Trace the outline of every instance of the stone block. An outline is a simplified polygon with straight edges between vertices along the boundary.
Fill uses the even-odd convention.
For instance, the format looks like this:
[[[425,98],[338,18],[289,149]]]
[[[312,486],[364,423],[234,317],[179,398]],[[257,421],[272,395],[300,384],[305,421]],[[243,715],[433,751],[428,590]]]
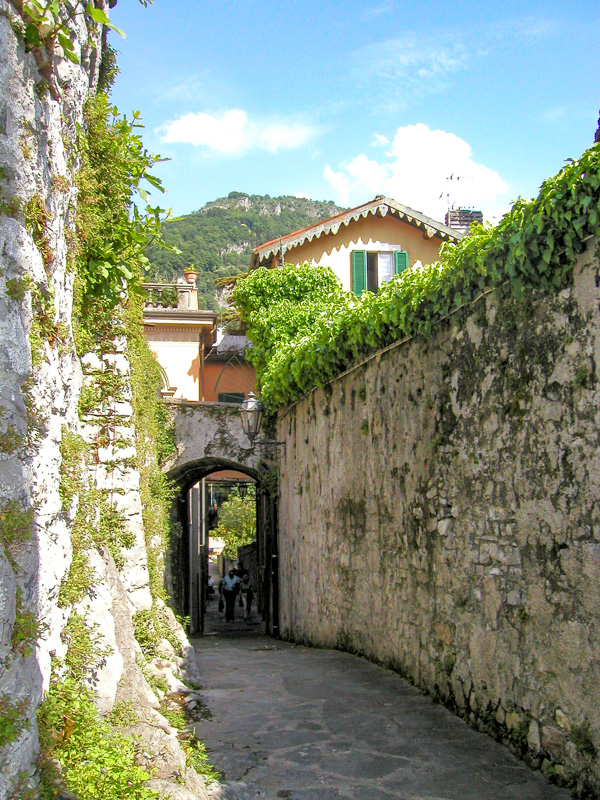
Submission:
[[[552,726],[543,726],[541,733],[541,741],[544,748],[551,754],[554,759],[559,760],[563,759],[566,755],[566,749],[567,737],[564,731]]]
[[[447,518],[440,519],[437,523],[437,529],[440,536],[447,537],[453,532],[456,521],[454,517],[445,517]]]
[[[512,590],[507,593],[507,599],[506,601],[508,605],[514,606],[518,606],[522,605],[522,593],[520,589],[515,589],[517,590]]]
[[[555,719],[557,723],[560,728],[567,731],[571,731],[571,724],[569,719],[565,713],[559,708],[555,712]]]
[[[527,740],[529,748],[535,753],[539,752],[541,748],[541,742],[539,725],[536,720],[531,720],[528,731]]]

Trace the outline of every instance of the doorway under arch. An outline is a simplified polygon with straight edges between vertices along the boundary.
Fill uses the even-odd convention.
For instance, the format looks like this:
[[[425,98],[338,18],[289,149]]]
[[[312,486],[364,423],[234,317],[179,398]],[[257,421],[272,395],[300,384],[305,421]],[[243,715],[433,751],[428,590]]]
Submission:
[[[206,607],[209,568],[208,553],[206,480],[215,473],[226,471],[239,475],[240,482],[248,479],[254,482],[256,489],[256,522],[257,608],[265,625],[265,632],[275,636],[279,634],[277,548],[277,520],[276,497],[267,478],[268,470],[260,466],[256,468],[216,456],[207,456],[174,469],[168,474],[177,487],[171,514],[171,538],[167,576],[167,587],[176,612],[190,620],[189,626],[192,636],[204,633],[204,619]]]

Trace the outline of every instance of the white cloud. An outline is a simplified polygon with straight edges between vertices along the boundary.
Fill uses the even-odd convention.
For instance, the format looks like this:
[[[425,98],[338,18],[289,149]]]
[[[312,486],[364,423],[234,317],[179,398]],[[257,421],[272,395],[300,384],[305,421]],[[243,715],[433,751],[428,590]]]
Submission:
[[[388,14],[394,10],[394,5],[390,2],[383,2],[378,5],[366,6],[362,10],[363,18],[368,19]]]
[[[280,150],[301,147],[315,134],[315,129],[300,123],[272,123],[267,120],[255,122],[251,121],[245,111],[238,109],[231,109],[221,114],[197,113],[189,113],[163,127],[163,141],[170,143],[184,143],[225,154],[237,154],[253,149],[260,149],[275,153]]]
[[[486,219],[497,218],[508,209],[508,200],[504,197],[509,187],[497,172],[473,160],[471,146],[457,135],[440,130],[431,130],[421,123],[398,128],[389,149],[381,160],[375,160],[362,153],[335,171],[329,164],[325,167],[324,176],[343,204],[356,204],[382,193],[435,219],[442,220],[449,205],[471,207],[482,210]]]
[[[395,38],[370,44],[360,48],[353,54],[353,80],[367,91],[366,96],[373,104],[386,108],[406,106],[412,97],[422,97],[439,92],[447,88],[453,74],[470,68],[477,54],[458,36],[450,34],[442,36],[418,36],[409,32]]]
[[[476,69],[482,60],[499,53],[505,54],[508,48],[549,40],[559,34],[557,25],[543,18],[527,17],[514,17],[499,23],[490,21],[486,25],[465,23],[459,29],[433,30],[429,33],[416,33],[408,29],[400,35],[358,47],[351,59],[353,83],[363,92],[365,103],[380,111],[393,111],[409,107],[412,101],[448,91],[452,85],[457,74]]]
[[[323,173],[325,178],[329,183],[333,189],[338,195],[342,204],[347,204],[352,190],[350,180],[341,172],[334,172],[330,165],[326,165]]]
[[[375,133],[371,142],[371,146],[376,147],[384,147],[390,144],[389,140],[386,136],[376,133]]]

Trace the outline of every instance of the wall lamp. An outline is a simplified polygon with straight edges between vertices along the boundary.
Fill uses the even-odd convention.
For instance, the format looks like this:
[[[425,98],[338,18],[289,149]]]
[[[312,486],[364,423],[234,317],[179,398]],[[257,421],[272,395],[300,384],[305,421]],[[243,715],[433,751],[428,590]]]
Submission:
[[[272,440],[268,440],[256,441],[260,428],[264,413],[264,404],[250,391],[247,397],[242,404],[240,412],[241,416],[242,427],[250,442],[252,448],[256,447],[275,448],[278,459],[286,453],[286,443]]]

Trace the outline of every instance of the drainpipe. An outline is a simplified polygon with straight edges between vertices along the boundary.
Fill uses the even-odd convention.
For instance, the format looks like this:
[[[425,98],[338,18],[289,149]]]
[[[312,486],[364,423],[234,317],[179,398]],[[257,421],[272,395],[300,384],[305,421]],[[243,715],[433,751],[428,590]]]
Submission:
[[[199,336],[199,351],[200,373],[199,398],[200,402],[205,400],[205,382],[204,359],[204,339],[201,333]]]

